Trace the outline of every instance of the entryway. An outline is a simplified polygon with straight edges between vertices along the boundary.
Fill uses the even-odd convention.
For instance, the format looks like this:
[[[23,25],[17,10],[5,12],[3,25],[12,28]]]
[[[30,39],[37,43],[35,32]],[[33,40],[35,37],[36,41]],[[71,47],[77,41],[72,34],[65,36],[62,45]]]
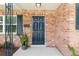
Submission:
[[[21,48],[20,48],[12,55],[15,56],[63,56],[57,48],[53,47],[54,48],[44,47],[31,47],[29,48],[25,50],[24,50]]]
[[[44,16],[33,16],[32,19],[32,45],[44,45]]]

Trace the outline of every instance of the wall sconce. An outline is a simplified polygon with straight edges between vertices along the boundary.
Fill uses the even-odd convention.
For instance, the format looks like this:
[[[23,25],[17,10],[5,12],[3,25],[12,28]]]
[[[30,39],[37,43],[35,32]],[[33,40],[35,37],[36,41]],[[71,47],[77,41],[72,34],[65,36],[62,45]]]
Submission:
[[[42,7],[41,6],[41,3],[37,3],[34,5],[38,8]]]

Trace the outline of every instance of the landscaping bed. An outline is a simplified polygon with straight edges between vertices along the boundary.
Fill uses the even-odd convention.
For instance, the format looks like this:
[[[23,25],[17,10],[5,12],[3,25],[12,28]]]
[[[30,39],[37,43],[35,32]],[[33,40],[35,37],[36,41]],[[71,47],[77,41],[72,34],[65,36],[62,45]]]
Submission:
[[[4,52],[4,48],[2,47],[0,47],[0,56],[5,56]],[[13,49],[13,53],[15,53],[18,48],[19,47],[14,47]]]

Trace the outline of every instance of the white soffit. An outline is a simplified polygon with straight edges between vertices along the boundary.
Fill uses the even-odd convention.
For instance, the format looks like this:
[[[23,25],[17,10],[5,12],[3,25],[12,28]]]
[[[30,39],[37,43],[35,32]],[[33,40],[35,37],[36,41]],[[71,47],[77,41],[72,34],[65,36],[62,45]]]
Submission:
[[[54,9],[58,8],[58,6],[62,3],[41,3],[41,7],[36,8],[38,7],[36,7],[36,3],[14,3],[14,8],[17,9],[21,9],[34,10],[38,10],[36,9],[41,10],[56,10]],[[1,3],[0,6],[1,7],[3,8],[4,7],[4,3],[3,6]]]
[[[22,9],[33,10],[37,10],[35,9],[42,10],[54,10],[62,3],[41,3],[41,7],[36,7],[36,3],[16,3],[15,6],[17,9]]]

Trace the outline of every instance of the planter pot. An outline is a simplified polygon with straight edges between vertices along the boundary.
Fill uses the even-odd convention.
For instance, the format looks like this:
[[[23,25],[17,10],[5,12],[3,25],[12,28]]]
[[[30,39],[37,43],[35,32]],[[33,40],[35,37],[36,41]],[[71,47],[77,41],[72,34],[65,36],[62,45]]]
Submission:
[[[26,45],[22,45],[22,49],[25,50],[29,47]]]

